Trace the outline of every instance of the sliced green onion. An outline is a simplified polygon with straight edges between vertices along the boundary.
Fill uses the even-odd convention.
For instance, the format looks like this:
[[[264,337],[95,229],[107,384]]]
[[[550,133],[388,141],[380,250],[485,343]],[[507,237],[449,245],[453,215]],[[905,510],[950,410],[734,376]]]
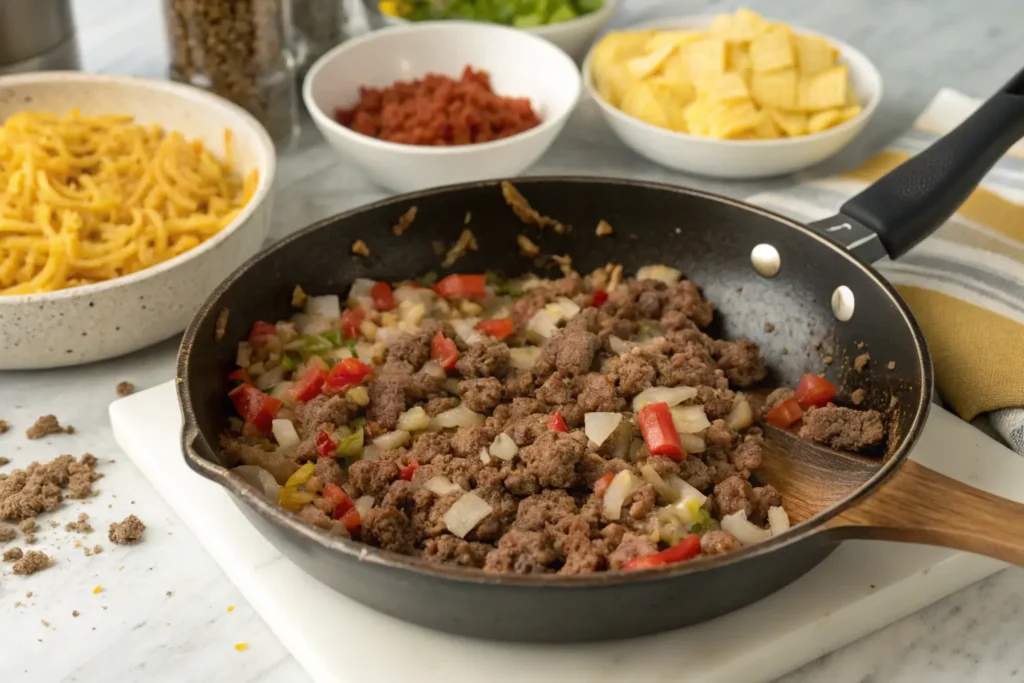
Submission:
[[[360,430],[364,428],[366,424],[366,417],[361,417],[351,420],[348,424],[349,428],[355,430]]]
[[[364,432],[361,428],[344,438],[338,443],[336,452],[339,456],[348,457],[353,457],[357,456],[362,452],[364,444]]]
[[[313,355],[317,355],[332,350],[334,346],[331,341],[322,335],[306,335],[302,336],[303,344],[301,351],[304,356]]]
[[[431,271],[413,280],[415,283],[425,287],[432,287],[438,280],[438,275],[435,271]]]
[[[334,347],[340,347],[345,343],[342,339],[339,330],[330,330],[321,334],[321,336],[325,339]]]
[[[298,360],[291,353],[287,353],[283,356],[281,365],[284,370],[288,372],[293,371],[297,368]]]

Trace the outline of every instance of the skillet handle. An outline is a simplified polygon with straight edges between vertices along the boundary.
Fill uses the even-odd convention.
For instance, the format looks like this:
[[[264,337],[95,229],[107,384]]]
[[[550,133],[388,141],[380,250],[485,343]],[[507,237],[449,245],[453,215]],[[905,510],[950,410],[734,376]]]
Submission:
[[[941,226],[960,206],[1004,153],[1024,135],[1024,69],[962,123],[924,151],[903,163],[844,204],[836,216],[812,223],[811,227],[839,242],[869,262],[887,255],[894,259],[902,255]]]
[[[886,540],[933,545],[985,555],[1024,567],[1024,504],[1011,501],[969,486],[908,459],[892,475],[886,483],[825,524],[832,535],[844,539],[865,539]]]

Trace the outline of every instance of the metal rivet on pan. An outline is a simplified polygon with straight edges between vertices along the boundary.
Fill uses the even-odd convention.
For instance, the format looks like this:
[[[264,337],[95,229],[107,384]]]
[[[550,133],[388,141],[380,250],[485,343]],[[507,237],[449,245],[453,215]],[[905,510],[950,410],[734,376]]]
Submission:
[[[853,317],[855,306],[855,298],[853,293],[847,286],[843,285],[836,288],[832,294],[831,303],[832,310],[836,319],[843,322],[849,321]]]
[[[781,258],[777,249],[771,245],[763,243],[755,246],[751,253],[751,261],[754,268],[760,275],[770,278],[776,275],[780,269],[781,265]]]

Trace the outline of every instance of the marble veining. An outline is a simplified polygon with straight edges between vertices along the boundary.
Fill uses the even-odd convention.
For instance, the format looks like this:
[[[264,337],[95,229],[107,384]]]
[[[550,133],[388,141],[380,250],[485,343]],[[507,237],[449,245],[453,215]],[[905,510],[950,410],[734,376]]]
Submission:
[[[305,683],[309,680],[236,589],[112,441],[106,410],[118,381],[129,380],[144,389],[172,378],[176,339],[112,362],[45,372],[0,373],[0,416],[14,424],[13,432],[0,438],[0,453],[18,466],[64,453],[94,452],[102,461],[101,497],[68,506],[58,516],[62,524],[82,511],[89,512],[98,530],[82,541],[105,546],[104,554],[87,558],[65,531],[47,528],[39,546],[53,552],[58,566],[30,578],[14,577],[6,565],[0,571],[0,681],[108,683],[161,682]],[[950,86],[977,97],[986,95],[1022,66],[1018,29],[1024,22],[1024,5],[1003,0],[934,0],[929,2],[753,0],[745,4],[764,13],[826,32],[860,48],[877,64],[885,80],[885,99],[877,117],[851,148],[819,170],[844,167],[863,159],[907,126],[940,86]],[[1024,631],[1024,571],[1006,570],[784,677],[782,683],[913,681],[943,682],[1024,680],[1024,656],[1018,646]],[[385,196],[324,146],[308,124],[296,146],[281,158],[271,239],[277,239],[320,218]],[[75,9],[86,70],[160,77],[166,70],[160,0],[75,0]],[[651,166],[611,138],[591,106],[583,104],[559,141],[530,174],[577,173],[629,176],[689,184],[739,197],[785,183],[718,183],[680,175]],[[711,13],[735,8],[738,2],[706,0],[627,0],[615,20],[617,27],[678,13]],[[138,514],[149,526],[143,545],[118,549],[106,541],[105,525],[131,512]],[[54,413],[77,428],[77,434],[27,442],[22,431],[43,413]],[[249,649],[238,653],[233,646],[244,641]]]

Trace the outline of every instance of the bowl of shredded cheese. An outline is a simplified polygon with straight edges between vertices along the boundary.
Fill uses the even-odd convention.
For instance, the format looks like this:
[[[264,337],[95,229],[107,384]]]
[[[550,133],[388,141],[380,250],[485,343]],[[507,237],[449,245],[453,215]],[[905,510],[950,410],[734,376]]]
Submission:
[[[275,171],[275,148],[263,127],[242,109],[214,95],[181,84],[129,77],[57,72],[0,77],[0,370],[45,368],[79,364],[123,355],[170,337],[184,329],[195,310],[220,281],[260,249],[270,226],[270,191]]]

